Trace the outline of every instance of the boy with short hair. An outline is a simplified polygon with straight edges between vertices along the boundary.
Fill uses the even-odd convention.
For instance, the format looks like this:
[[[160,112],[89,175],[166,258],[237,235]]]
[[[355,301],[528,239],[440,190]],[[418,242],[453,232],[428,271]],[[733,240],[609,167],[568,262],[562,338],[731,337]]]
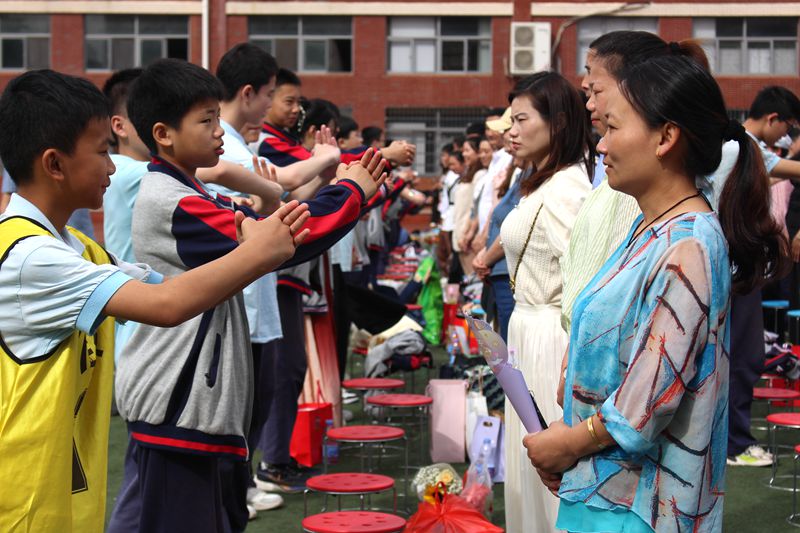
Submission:
[[[245,221],[239,213],[233,229],[244,241],[231,253],[190,272],[166,280],[153,270],[118,261],[92,240],[65,225],[72,212],[81,208],[98,209],[114,167],[108,155],[110,126],[108,102],[91,82],[47,70],[27,72],[11,81],[0,98],[0,156],[18,188],[0,220],[0,366],[0,479],[5,480],[0,505],[0,531],[102,531],[106,490],[108,436],[113,365],[113,321],[110,316],[169,327],[209,309],[246,284],[288,259],[308,232],[295,236],[308,215],[292,204],[263,222]]]
[[[365,145],[357,123],[350,117],[342,116],[338,121],[338,130],[336,134],[336,139],[341,150],[345,152],[358,149]]]
[[[137,465],[141,511],[137,530],[144,532],[180,530],[223,531],[228,527],[219,482],[219,460],[224,457],[242,461],[248,457],[246,434],[252,403],[252,362],[248,329],[241,293],[231,293],[231,298],[197,318],[170,329],[140,325],[124,349],[117,372],[116,389],[118,408],[130,431],[129,453]],[[134,253],[138,259],[147,261],[169,275],[195,269],[236,247],[236,237],[232,229],[233,213],[229,198],[211,194],[194,176],[195,168],[212,164],[222,152],[223,129],[218,125],[219,102],[225,95],[220,81],[201,68],[181,60],[163,59],[151,64],[136,81],[128,100],[128,114],[142,140],[155,155],[142,181],[133,214]],[[383,166],[375,157],[368,163],[339,168],[340,181],[326,192],[326,200],[311,208],[308,239],[287,265],[305,261],[338,238],[338,232],[318,221],[358,216],[362,203],[376,192]],[[250,217],[256,214],[240,206]]]

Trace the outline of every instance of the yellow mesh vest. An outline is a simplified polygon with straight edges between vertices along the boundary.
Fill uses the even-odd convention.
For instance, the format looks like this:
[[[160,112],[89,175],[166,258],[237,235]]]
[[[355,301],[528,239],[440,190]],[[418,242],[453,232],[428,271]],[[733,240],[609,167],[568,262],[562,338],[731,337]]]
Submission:
[[[5,533],[21,531],[92,532],[104,530],[108,440],[111,393],[113,380],[114,320],[106,318],[93,336],[76,330],[50,353],[21,363],[0,338],[0,531]],[[19,241],[28,237],[52,234],[35,222],[22,217],[10,217],[0,223],[0,269],[9,250]],[[108,264],[111,260],[103,248],[76,230],[67,229],[85,245],[84,258],[96,264]]]

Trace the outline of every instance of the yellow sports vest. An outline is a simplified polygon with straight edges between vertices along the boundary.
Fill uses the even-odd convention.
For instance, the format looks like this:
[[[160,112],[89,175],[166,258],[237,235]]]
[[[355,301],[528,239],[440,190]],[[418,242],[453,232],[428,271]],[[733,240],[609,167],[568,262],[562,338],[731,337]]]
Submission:
[[[50,353],[24,361],[17,359],[2,339],[3,330],[0,323],[0,532],[101,532],[104,526],[106,490],[108,438],[113,377],[114,329],[113,319],[106,318],[93,336],[76,330]],[[23,238],[53,235],[38,223],[23,217],[11,217],[0,222],[0,269],[10,249]],[[84,258],[96,264],[107,264],[112,261],[103,248],[77,230],[67,229],[85,245]]]

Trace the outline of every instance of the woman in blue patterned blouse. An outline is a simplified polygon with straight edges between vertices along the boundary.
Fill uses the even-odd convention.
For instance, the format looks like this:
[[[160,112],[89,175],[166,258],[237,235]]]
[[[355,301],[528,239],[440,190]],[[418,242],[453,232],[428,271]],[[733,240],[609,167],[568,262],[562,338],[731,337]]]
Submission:
[[[746,291],[774,275],[785,259],[786,243],[769,215],[768,182],[757,148],[739,123],[728,119],[720,89],[709,72],[690,59],[676,55],[653,58],[623,70],[617,95],[609,95],[604,115],[609,128],[597,148],[604,156],[610,186],[635,197],[642,211],[626,239],[578,297],[574,306],[564,401],[564,419],[543,432],[524,438],[529,458],[545,483],[561,497],[557,528],[576,532],[721,531],[726,451],[728,375],[728,333],[726,325],[731,287]],[[718,216],[695,187],[695,176],[710,174],[719,164],[724,140],[739,141],[739,158],[723,191]]]

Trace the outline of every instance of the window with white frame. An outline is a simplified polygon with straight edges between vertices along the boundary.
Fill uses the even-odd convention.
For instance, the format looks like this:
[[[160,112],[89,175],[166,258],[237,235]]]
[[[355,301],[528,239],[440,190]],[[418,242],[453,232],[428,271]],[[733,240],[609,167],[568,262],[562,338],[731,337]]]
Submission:
[[[694,37],[700,40],[709,60],[712,70],[719,74],[735,74],[798,75],[798,52],[797,48],[798,28],[798,17],[792,17],[721,17],[695,19],[693,29]]]
[[[580,75],[585,72],[586,55],[592,42],[600,36],[613,31],[646,31],[651,33],[658,34],[658,22],[656,18],[648,17],[591,17],[579,21],[577,25],[578,40],[577,53],[577,70]]]
[[[250,42],[259,46],[274,56],[280,66],[294,71],[309,72],[352,72],[352,18],[345,16],[251,16],[248,21]]]
[[[0,18],[0,68],[13,70],[50,68],[50,15],[2,14]]]
[[[168,15],[85,15],[85,66],[87,70],[117,70],[147,65],[158,59],[167,57],[189,60],[189,44],[188,17]]]
[[[390,17],[387,42],[388,54],[388,71],[396,73],[465,72],[491,72],[491,19],[486,17]]]
[[[404,139],[416,145],[417,150],[412,169],[421,175],[435,175],[439,173],[439,155],[441,148],[459,135],[463,135],[466,128],[469,124],[484,121],[487,112],[487,108],[386,108],[386,139]]]

